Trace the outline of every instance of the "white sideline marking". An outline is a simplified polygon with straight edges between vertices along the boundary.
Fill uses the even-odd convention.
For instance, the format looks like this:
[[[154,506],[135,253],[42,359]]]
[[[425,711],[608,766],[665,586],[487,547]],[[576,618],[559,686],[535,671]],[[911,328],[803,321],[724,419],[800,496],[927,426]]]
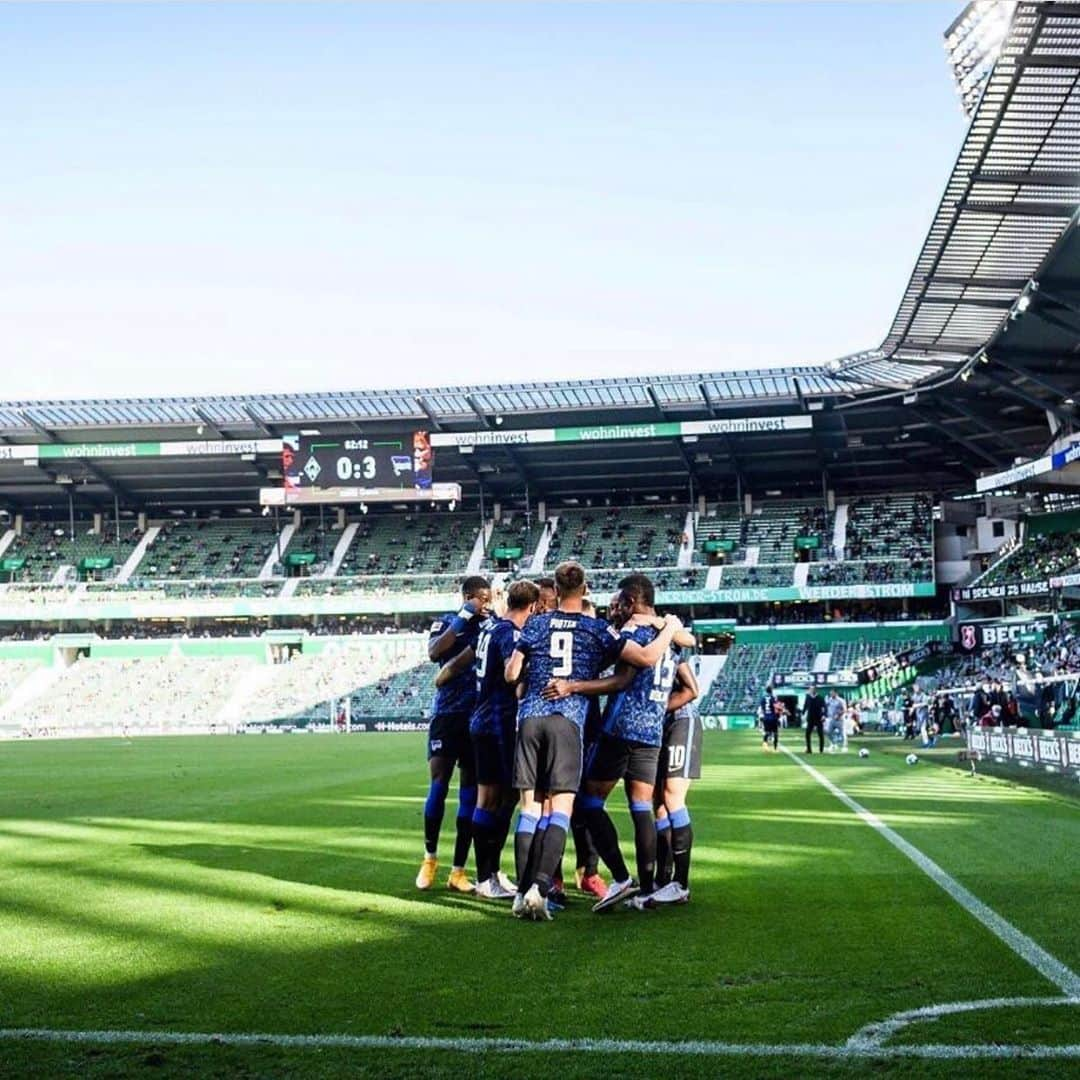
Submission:
[[[830,1059],[894,1058],[967,1059],[1080,1059],[1080,1044],[1060,1046],[987,1044],[963,1046],[945,1045],[909,1045],[897,1046],[806,1044],[743,1044],[707,1041],[671,1042],[600,1039],[554,1039],[533,1041],[520,1039],[355,1035],[224,1034],[165,1031],[73,1031],[46,1029],[0,1029],[0,1042],[35,1041],[98,1045],[268,1046],[280,1048],[382,1050],[394,1049],[437,1050],[474,1054],[578,1051],[592,1053],[708,1056],[713,1057],[808,1057]]]
[[[829,779],[786,747],[782,747],[785,754],[908,858],[959,904],[1018,955],[1071,999],[1080,999],[1080,977],[970,892],[933,861],[902,837],[875,815],[849,796]]]
[[[885,1020],[866,1025],[848,1040],[847,1045],[852,1048],[859,1047],[868,1049],[880,1045],[903,1028],[923,1020],[935,1020],[945,1016],[970,1012],[1019,1007],[1055,1007],[1080,1005],[1080,1000],[1073,998],[1031,998],[1011,997],[940,1004],[921,1007],[897,1013]]]

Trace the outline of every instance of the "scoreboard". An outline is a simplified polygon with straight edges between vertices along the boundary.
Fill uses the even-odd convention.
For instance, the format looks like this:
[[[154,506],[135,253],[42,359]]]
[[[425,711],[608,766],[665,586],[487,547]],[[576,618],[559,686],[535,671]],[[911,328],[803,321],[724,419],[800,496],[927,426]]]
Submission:
[[[352,434],[335,437],[304,435],[286,438],[283,453],[283,472],[285,487],[293,489],[324,489],[342,488],[429,490],[432,486],[433,453],[426,432],[418,431],[400,436]]]
[[[342,435],[307,434],[282,437],[282,487],[260,489],[260,501],[263,505],[294,507],[317,504],[415,501],[448,502],[453,506],[461,497],[460,485],[453,483],[436,484],[433,479],[433,452],[428,432],[420,430],[399,434],[367,433],[361,430]]]

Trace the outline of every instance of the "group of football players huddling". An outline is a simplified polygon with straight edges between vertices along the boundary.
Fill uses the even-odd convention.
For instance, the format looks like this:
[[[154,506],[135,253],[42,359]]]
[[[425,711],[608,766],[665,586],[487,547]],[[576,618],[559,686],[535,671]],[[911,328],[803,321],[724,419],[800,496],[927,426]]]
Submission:
[[[447,888],[489,900],[510,900],[515,917],[549,921],[567,902],[561,871],[568,832],[573,834],[576,854],[575,887],[595,900],[592,911],[607,911],[621,904],[636,910],[688,902],[692,827],[685,799],[691,780],[701,776],[701,729],[694,704],[699,689],[687,652],[695,640],[674,615],[657,616],[653,583],[642,573],[624,576],[602,620],[589,600],[585,571],[577,562],[563,562],[549,579],[515,581],[495,598],[487,578],[471,575],[462,584],[462,608],[435,621],[429,634],[429,658],[439,666],[428,739],[430,786],[424,809],[425,855],[415,885],[425,891],[436,883],[438,842],[451,778],[458,768],[459,798],[454,856]],[[637,879],[632,878],[604,801],[621,780],[624,784],[634,831]],[[500,863],[516,804],[519,809],[514,838],[516,884],[503,872]],[[471,845],[475,851],[476,885],[465,871]],[[600,859],[612,875],[609,885],[599,875]]]

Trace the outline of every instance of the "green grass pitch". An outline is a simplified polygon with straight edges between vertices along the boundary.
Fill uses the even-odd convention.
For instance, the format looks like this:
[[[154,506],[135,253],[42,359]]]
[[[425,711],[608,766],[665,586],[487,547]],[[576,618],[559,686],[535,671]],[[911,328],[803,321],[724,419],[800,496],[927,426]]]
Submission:
[[[1063,1076],[1080,1072],[1080,1058],[1001,1060],[692,1053],[573,1048],[500,1050],[471,1040],[617,1040],[840,1047],[862,1027],[908,1009],[978,999],[1059,997],[1060,992],[789,757],[762,753],[754,733],[708,735],[704,776],[691,792],[695,845],[691,905],[673,910],[594,916],[582,897],[550,925],[515,922],[505,906],[415,888],[426,781],[422,738],[404,735],[186,738],[7,744],[0,748],[0,1063],[0,1076],[401,1076],[661,1076]],[[1065,792],[1039,790],[928,763],[905,767],[899,744],[872,743],[871,757],[813,755],[813,765],[1074,972],[1080,965],[1080,801]],[[1017,1004],[919,1023],[897,1031],[888,1046],[1003,1044],[1054,1048],[1077,1043],[1077,1007]],[[179,1044],[152,1037],[115,1044],[15,1038],[13,1029],[350,1035],[468,1040],[454,1047]],[[615,797],[610,804],[629,848],[628,816]],[[449,802],[443,856],[452,844],[453,802]]]

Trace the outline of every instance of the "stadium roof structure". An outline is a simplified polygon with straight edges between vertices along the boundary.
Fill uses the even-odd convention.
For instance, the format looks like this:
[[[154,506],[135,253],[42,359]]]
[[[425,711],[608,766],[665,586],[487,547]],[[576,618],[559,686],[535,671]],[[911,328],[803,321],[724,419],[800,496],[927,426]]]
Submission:
[[[567,425],[621,425],[802,415],[812,424],[785,431],[724,431],[643,439],[476,446],[471,453],[439,451],[437,479],[461,483],[464,495],[558,500],[599,496],[667,497],[688,487],[711,498],[733,498],[740,492],[818,495],[825,483],[844,493],[904,488],[969,492],[977,475],[1034,455],[1076,425],[1080,334],[1080,3],[1015,3],[977,91],[967,81],[962,88],[973,119],[889,332],[879,348],[816,366],[570,382],[346,392],[73,401],[0,401],[0,506],[13,510],[66,503],[68,493],[101,507],[117,499],[130,508],[149,509],[255,503],[258,489],[281,480],[271,452],[175,458],[72,456],[63,462],[4,460],[4,445],[192,439],[269,439],[316,427],[323,433],[430,431],[506,433]],[[946,34],[951,49],[961,32],[987,5],[972,4]]]

